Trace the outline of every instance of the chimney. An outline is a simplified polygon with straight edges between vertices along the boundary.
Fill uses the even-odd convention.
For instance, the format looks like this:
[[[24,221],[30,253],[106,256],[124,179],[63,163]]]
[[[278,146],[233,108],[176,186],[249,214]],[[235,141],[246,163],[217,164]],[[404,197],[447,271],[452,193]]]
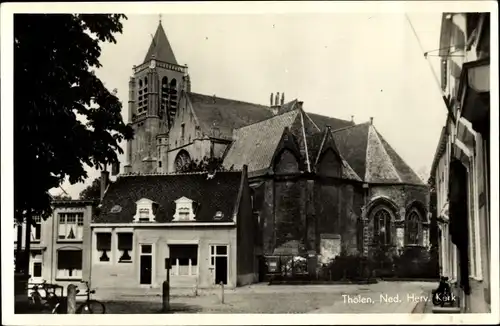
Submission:
[[[279,94],[281,93],[277,92],[276,94],[275,101],[275,105],[278,106],[279,104]]]
[[[351,122],[354,122],[354,115],[351,115]]]
[[[285,97],[284,91],[281,96],[281,105],[284,105]]]
[[[370,124],[373,125],[373,117],[370,117]]]
[[[274,106],[273,105],[273,93],[271,93],[270,98],[270,107]]]
[[[108,184],[109,176],[109,172],[104,170],[104,171],[101,172],[100,185],[100,199],[102,202],[105,192],[106,188]]]

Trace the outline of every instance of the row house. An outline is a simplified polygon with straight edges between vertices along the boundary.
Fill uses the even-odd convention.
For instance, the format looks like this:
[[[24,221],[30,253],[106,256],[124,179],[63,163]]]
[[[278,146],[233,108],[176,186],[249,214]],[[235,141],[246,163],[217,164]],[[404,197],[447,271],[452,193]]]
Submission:
[[[456,308],[462,312],[489,312],[491,303],[491,264],[490,199],[490,17],[490,13],[443,13],[440,42],[441,72],[441,83],[444,99],[448,112],[446,123],[442,131],[432,168],[429,182],[437,191],[437,212],[439,225],[440,265],[442,276],[448,276],[460,294],[461,299]]]
[[[255,282],[257,278],[257,265],[253,247],[256,227],[252,214],[252,206],[246,168],[239,171],[206,173],[160,174],[121,174],[110,186],[106,185],[100,207],[91,224],[91,249],[90,258],[92,287],[99,289],[122,289],[159,288],[166,277],[167,257],[170,263],[170,283],[172,287],[207,288],[223,283],[230,288]],[[107,172],[103,172],[101,180],[107,180]]]
[[[87,249],[90,245],[90,221],[93,213],[94,202],[83,200],[54,200],[52,204],[53,213],[47,219],[43,220],[39,217],[34,217],[30,233],[30,255],[28,271],[29,276],[28,285],[38,284],[45,281],[49,284],[57,284],[66,289],[67,285],[89,279],[90,271],[90,266],[86,257],[90,253]],[[23,255],[26,245],[26,223],[14,223],[15,238],[14,243],[14,257],[18,257],[18,251]],[[18,289],[25,293],[24,289]]]

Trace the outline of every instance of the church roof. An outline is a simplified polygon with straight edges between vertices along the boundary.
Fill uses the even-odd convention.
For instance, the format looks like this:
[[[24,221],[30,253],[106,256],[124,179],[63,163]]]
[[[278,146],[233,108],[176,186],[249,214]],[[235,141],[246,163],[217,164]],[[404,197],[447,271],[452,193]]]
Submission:
[[[230,147],[224,159],[223,164],[224,168],[231,168],[240,169],[244,164],[248,165],[248,171],[253,172],[269,168],[274,154],[283,134],[285,127],[291,127],[298,117],[299,110],[293,110],[270,118],[263,121],[246,126],[235,130],[234,135],[234,142]]]
[[[307,112],[307,118],[309,118],[319,130],[324,130],[329,126],[334,130],[354,125],[354,122],[335,118],[321,115],[313,113]],[[279,108],[279,112],[282,113],[297,109],[301,106],[301,102],[296,99],[292,100],[292,101],[285,103]]]
[[[372,183],[399,183],[406,184],[423,185],[423,182],[395,151],[375,128],[370,122],[334,131],[333,134],[340,152],[354,170],[365,182]]]
[[[171,46],[161,23],[160,22],[151,43],[148,51],[143,62],[147,62],[153,59],[153,54],[156,60],[162,61],[168,63],[174,64],[178,64]]]
[[[232,140],[234,130],[275,117],[275,115],[269,106],[214,96],[191,92],[186,93],[190,102],[203,134],[217,138]],[[333,130],[353,125],[353,122],[315,114],[307,113],[304,117],[312,123],[315,129],[320,130],[324,130],[328,124]],[[279,110],[280,115],[289,112],[299,109],[299,103],[296,99],[281,106]]]
[[[219,138],[232,139],[233,130],[260,121],[273,117],[273,114],[269,107],[262,105],[245,102],[229,99],[195,93],[186,93],[202,130],[207,135]],[[212,135],[213,126],[219,129],[219,135]]]
[[[322,146],[326,131],[321,132],[307,116],[308,114],[299,109],[295,109],[290,111],[280,114],[266,120],[237,129],[234,133],[234,142],[230,147],[223,161],[223,166],[228,169],[232,167],[238,169],[244,164],[248,165],[248,171],[254,173],[268,169],[271,165],[273,157],[286,127],[293,129],[297,126],[304,130],[306,138],[307,150],[309,161],[312,167]],[[343,177],[360,181],[360,179],[349,165],[347,161],[343,158]],[[300,134],[298,138],[302,138]]]
[[[131,223],[136,212],[136,202],[142,198],[146,198],[156,203],[154,211],[156,222],[163,223],[172,221],[175,210],[174,201],[184,196],[195,202],[195,222],[225,222],[232,221],[233,212],[237,201],[237,196],[240,188],[242,175],[241,171],[233,172],[217,172],[213,178],[207,178],[207,173],[174,174],[170,175],[161,174],[153,175],[130,175],[118,177],[116,181],[109,186],[102,201],[101,213],[93,219],[95,223]],[[221,211],[224,215],[224,219],[213,219],[217,211]],[[115,210],[118,205],[122,210]]]
[[[335,130],[355,125],[354,122],[346,120],[339,119],[308,112],[307,114],[312,120],[320,130],[324,130],[328,126],[330,126],[332,130]]]
[[[324,132],[314,134],[312,137],[308,138],[308,148],[311,147],[312,149],[310,157],[314,164],[317,164],[321,153],[322,153],[326,143],[331,139],[333,147],[340,157],[342,161],[343,168],[342,169],[342,178],[349,179],[358,181],[362,181],[362,180],[346,160],[340,152],[337,145],[331,129],[325,127]]]

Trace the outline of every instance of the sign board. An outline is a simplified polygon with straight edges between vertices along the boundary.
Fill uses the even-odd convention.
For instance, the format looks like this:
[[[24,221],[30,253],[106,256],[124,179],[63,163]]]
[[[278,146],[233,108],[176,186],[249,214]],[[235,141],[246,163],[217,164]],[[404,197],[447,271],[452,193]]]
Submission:
[[[268,260],[268,272],[270,273],[274,273],[278,271],[278,261],[277,257],[269,257]]]
[[[165,258],[165,268],[166,270],[170,270],[171,268],[171,262],[169,257],[167,258]]]
[[[403,248],[404,246],[404,228],[397,228],[396,231],[397,244],[398,248]]]
[[[324,238],[322,237],[320,241],[320,247],[321,263],[325,264],[329,262],[331,259],[336,259],[334,258],[341,254],[341,240],[340,235],[339,237],[331,238]]]

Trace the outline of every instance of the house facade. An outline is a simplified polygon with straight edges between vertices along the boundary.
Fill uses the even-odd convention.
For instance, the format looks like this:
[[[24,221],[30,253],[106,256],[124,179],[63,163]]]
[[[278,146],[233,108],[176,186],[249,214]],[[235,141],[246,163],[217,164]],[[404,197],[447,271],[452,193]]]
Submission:
[[[89,279],[90,271],[89,257],[90,253],[90,223],[93,212],[94,202],[79,200],[61,200],[52,202],[53,214],[44,220],[34,217],[35,222],[31,229],[29,276],[28,283],[32,284],[45,283],[62,285],[66,291],[67,285]],[[19,250],[24,251],[25,247],[26,224],[13,226],[23,230],[20,244],[15,238],[15,252]]]
[[[441,135],[432,170],[430,184],[435,187],[438,194],[438,210],[440,218],[440,261],[442,274],[449,277],[455,285],[462,298],[458,309],[463,312],[491,312],[491,267],[490,194],[490,112],[490,57],[490,13],[444,13],[442,19],[440,54],[442,61],[442,87],[448,112],[446,124]]]
[[[170,260],[170,282],[172,287],[190,287],[209,288],[222,283],[229,288],[256,282],[257,276],[254,248],[254,222],[252,215],[250,191],[245,167],[241,171],[208,173],[132,175],[122,175],[106,189],[99,213],[91,224],[92,233],[91,276],[92,286],[96,288],[159,288],[166,278],[167,272],[165,258]]]

